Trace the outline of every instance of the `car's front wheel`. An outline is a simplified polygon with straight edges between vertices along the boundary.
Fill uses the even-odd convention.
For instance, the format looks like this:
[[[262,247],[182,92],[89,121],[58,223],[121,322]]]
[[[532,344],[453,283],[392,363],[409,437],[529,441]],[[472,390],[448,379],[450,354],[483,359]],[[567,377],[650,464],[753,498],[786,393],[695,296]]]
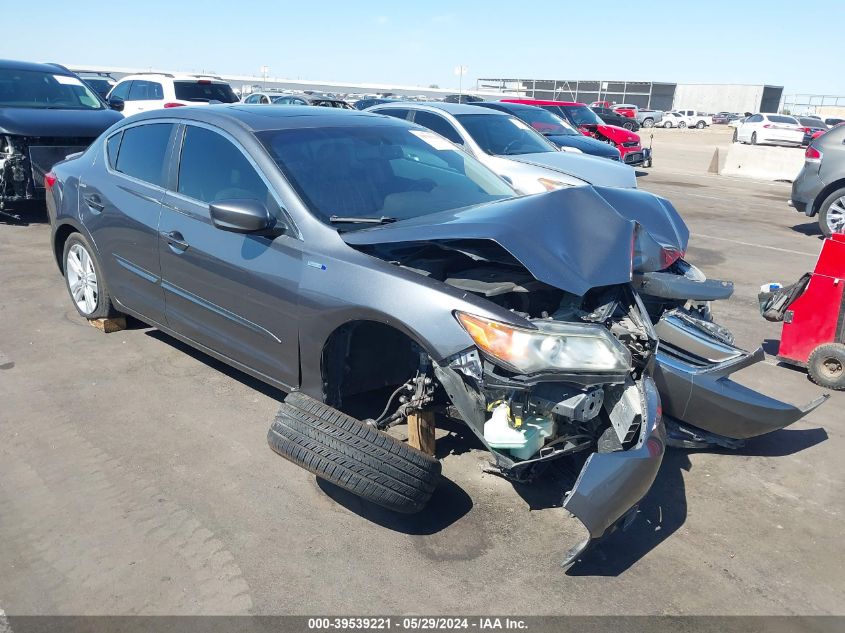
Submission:
[[[845,188],[841,188],[834,192],[823,201],[819,209],[819,225],[822,232],[825,236],[829,236],[833,233],[845,233]]]
[[[666,121],[663,126],[665,128],[672,128],[673,126],[672,122],[670,121]]]
[[[99,263],[96,258],[94,249],[83,235],[74,232],[65,243],[63,253],[64,274],[67,288],[75,307],[80,315],[88,319],[104,318],[115,315],[115,311]]]

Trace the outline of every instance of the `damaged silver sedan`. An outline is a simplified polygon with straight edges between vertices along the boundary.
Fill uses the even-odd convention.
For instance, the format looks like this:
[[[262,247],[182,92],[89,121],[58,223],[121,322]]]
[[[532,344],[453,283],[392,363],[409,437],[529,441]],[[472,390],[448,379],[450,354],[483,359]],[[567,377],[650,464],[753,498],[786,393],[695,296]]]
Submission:
[[[464,423],[491,454],[491,470],[509,479],[530,483],[556,460],[578,458],[584,465],[571,489],[561,491],[562,506],[578,519],[584,537],[564,555],[569,564],[591,543],[632,518],[657,475],[666,446],[736,445],[743,440],[793,423],[822,400],[800,409],[739,386],[729,375],[761,357],[733,347],[730,333],[712,321],[708,305],[731,294],[731,284],[708,280],[683,258],[690,234],[669,201],[639,190],[578,186],[523,198],[485,167],[432,132],[406,122],[359,112],[295,107],[271,109],[241,105],[140,114],[115,127],[81,156],[56,165],[48,196],[54,251],[77,309],[86,318],[127,313],[289,393],[268,433],[272,449],[324,478],[371,501],[400,512],[418,512],[432,496],[441,469],[438,460],[385,432],[392,426],[436,414]]]

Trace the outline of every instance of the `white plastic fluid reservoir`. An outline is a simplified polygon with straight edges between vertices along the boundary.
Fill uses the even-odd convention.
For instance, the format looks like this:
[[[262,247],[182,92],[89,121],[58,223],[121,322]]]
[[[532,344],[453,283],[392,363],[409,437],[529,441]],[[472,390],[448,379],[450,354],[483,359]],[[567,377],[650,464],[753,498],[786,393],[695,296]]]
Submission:
[[[497,406],[493,411],[490,419],[485,422],[484,429],[484,438],[491,447],[508,450],[514,457],[525,460],[530,458],[543,446],[545,438],[553,434],[554,423],[551,419],[538,417],[528,417],[519,429],[512,428],[508,422],[509,405],[503,403]]]

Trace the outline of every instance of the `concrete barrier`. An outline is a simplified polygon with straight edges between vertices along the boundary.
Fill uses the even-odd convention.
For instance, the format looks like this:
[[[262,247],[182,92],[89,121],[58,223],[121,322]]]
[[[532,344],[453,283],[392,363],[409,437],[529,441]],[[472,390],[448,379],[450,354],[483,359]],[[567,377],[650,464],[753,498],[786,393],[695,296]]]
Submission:
[[[737,176],[770,181],[780,180],[791,181],[799,174],[804,162],[804,148],[761,145],[748,145],[733,143],[729,147],[722,163],[720,157],[714,156],[714,161],[719,167],[719,175]]]

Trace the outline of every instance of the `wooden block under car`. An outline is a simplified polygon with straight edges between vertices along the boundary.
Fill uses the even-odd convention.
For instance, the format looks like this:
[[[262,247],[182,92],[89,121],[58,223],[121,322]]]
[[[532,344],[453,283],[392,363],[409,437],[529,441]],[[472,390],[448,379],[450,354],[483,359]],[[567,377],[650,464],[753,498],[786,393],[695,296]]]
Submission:
[[[126,329],[126,321],[125,317],[115,317],[111,318],[107,318],[89,319],[88,321],[90,325],[105,333],[112,333]]]

